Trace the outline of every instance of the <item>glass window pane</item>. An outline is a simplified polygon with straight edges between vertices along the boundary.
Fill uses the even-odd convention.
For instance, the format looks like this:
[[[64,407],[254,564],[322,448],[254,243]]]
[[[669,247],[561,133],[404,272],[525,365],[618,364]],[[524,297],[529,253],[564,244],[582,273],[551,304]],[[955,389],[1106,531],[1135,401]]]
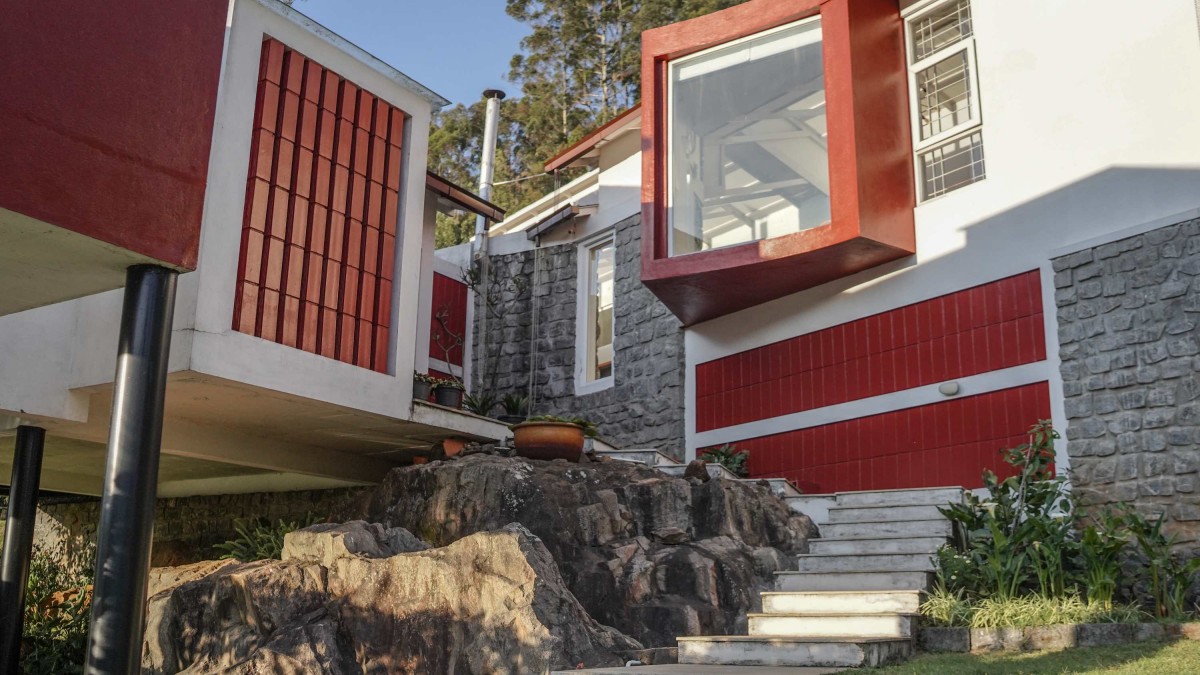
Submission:
[[[668,220],[671,226],[671,255],[686,254],[799,232],[830,222],[828,152],[820,18],[812,18],[671,62],[668,147]]]
[[[971,12],[968,0],[959,0],[940,6],[910,23],[911,37],[914,62],[924,59],[941,49],[948,47],[970,37],[972,33]]]
[[[613,318],[615,259],[615,247],[613,242],[589,250],[589,338],[587,380],[592,381],[612,376],[613,346]]]
[[[985,168],[981,133],[977,132],[958,138],[920,154],[925,199],[936,197],[963,186],[982,180],[985,176]]]
[[[917,84],[921,139],[924,140],[963,123],[970,121],[972,117],[969,69],[969,55],[965,49],[956,54],[918,72],[916,76]]]

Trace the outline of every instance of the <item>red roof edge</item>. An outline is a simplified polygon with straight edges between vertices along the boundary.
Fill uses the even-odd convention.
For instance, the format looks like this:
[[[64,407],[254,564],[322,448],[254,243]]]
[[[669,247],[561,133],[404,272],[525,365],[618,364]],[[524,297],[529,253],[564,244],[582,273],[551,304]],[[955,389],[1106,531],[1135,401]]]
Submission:
[[[545,165],[545,171],[550,172],[566,167],[593,149],[598,143],[606,138],[609,132],[635,114],[640,111],[641,103],[639,102],[572,145],[568,147],[547,161]]]
[[[504,219],[505,211],[494,204],[436,174],[431,171],[427,171],[426,185],[427,189],[470,212],[484,217],[493,222],[499,222]]]

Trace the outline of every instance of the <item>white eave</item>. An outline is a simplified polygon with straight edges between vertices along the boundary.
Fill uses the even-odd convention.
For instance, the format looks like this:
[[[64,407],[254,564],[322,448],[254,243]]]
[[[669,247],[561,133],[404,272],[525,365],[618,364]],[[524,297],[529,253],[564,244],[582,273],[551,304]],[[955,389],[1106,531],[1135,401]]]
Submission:
[[[595,168],[563,186],[552,191],[536,201],[511,214],[505,220],[489,228],[489,235],[493,237],[525,230],[533,226],[546,217],[570,204],[588,200],[584,199],[599,190],[599,170]]]

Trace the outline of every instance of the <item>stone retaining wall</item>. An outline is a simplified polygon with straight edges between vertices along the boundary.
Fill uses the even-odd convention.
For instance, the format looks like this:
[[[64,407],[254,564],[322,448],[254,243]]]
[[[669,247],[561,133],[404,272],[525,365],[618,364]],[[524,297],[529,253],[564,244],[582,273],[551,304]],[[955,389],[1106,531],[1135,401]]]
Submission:
[[[280,520],[295,522],[313,519],[322,521],[349,501],[361,488],[205,496],[159,499],[155,519],[153,562],[156,566],[188,563],[215,557],[212,546],[237,536],[235,529],[238,523],[253,521],[260,518],[273,524]],[[99,513],[99,499],[79,500],[48,500],[39,505],[35,525],[35,545],[51,551],[58,550],[66,562],[77,562],[85,551],[95,543]],[[4,509],[0,509],[0,532],[3,528]]]
[[[1068,443],[1073,483],[1086,505],[1097,505],[1125,501],[1149,511],[1166,510],[1171,520],[1170,528],[1186,542],[1200,540],[1200,494],[1197,490],[1200,449],[1200,278],[1200,220],[1192,220],[1056,258],[1053,264]]]

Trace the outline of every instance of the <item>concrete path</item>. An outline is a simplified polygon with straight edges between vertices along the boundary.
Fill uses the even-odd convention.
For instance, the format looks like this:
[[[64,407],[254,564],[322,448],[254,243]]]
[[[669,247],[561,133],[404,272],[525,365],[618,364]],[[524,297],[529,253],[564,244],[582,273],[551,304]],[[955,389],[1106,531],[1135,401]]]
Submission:
[[[557,671],[552,675],[636,675],[640,674],[689,675],[825,675],[850,670],[843,668],[792,667],[764,666],[737,666],[674,664],[651,666],[594,668],[590,669],[565,671]]]

